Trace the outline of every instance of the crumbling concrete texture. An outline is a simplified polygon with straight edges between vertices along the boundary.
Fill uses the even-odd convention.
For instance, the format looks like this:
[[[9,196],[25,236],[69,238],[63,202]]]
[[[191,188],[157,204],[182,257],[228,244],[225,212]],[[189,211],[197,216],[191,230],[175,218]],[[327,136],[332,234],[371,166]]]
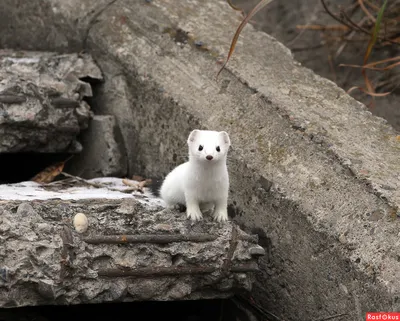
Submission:
[[[0,153],[21,152],[80,152],[83,148],[76,139],[81,130],[86,129],[91,115],[89,105],[82,99],[93,96],[90,84],[81,80],[83,78],[102,79],[101,72],[88,55],[69,54],[65,55],[43,52],[28,52],[0,50],[0,135],[1,139],[0,148]]]
[[[0,307],[13,307],[56,304],[74,304],[152,300],[207,299],[231,297],[235,291],[251,290],[259,256],[266,252],[258,244],[258,235],[248,235],[233,223],[215,224],[210,217],[202,222],[194,225],[181,213],[166,209],[144,195],[140,197],[121,192],[105,198],[90,199],[92,186],[80,191],[81,196],[87,193],[88,198],[58,199],[43,197],[46,191],[69,194],[60,182],[47,187],[29,186],[22,184],[11,185],[15,198],[24,199],[23,190],[31,189],[30,196],[37,195],[39,199],[34,201],[14,200],[1,201],[0,210],[0,234],[2,245],[0,252]],[[87,230],[74,228],[74,216],[82,212],[88,220]],[[65,187],[79,189],[81,184],[68,182]]]
[[[107,80],[116,79],[113,84],[125,95],[117,96],[114,105],[117,111],[120,101],[125,109],[129,101],[131,109],[121,129],[124,138],[128,131],[135,133],[135,141],[124,143],[135,148],[135,157],[129,160],[129,170],[147,175],[164,175],[184,158],[188,133],[195,127],[229,131],[233,145],[229,159],[229,169],[231,174],[230,215],[248,231],[258,232],[268,254],[262,261],[253,295],[267,310],[285,320],[310,320],[346,313],[345,320],[364,320],[366,311],[400,310],[400,267],[398,207],[400,203],[400,185],[399,141],[397,133],[333,83],[318,76],[295,61],[288,49],[265,33],[257,32],[250,26],[245,27],[232,60],[216,82],[215,77],[220,65],[215,62],[222,53],[225,57],[240,17],[225,1],[208,0],[188,1],[133,1],[123,0],[104,2],[85,0],[43,0],[28,2],[38,21],[51,22],[57,17],[60,30],[71,28],[69,42],[73,45],[78,43],[92,54],[101,67],[114,65],[118,67],[108,70]],[[15,9],[4,6],[2,14],[8,17]],[[22,18],[28,5],[22,1],[19,11]],[[26,26],[26,22],[14,16],[16,26]],[[49,8],[48,13],[37,14],[42,7]]]

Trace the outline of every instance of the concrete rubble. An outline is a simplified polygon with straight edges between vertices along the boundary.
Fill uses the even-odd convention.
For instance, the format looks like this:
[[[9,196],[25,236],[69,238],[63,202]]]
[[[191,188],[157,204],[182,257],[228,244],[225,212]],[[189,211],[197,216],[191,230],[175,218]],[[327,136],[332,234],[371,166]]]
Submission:
[[[81,144],[77,141],[77,137],[81,131],[87,128],[91,115],[90,107],[84,99],[92,96],[91,85],[81,79],[88,78],[95,80],[102,80],[101,71],[94,63],[89,55],[69,54],[62,54],[43,52],[0,50],[0,134],[1,138],[0,147],[0,153],[31,152],[65,152],[76,153],[82,150]]]
[[[185,214],[165,209],[161,200],[153,197],[147,192],[133,192],[117,178],[100,178],[84,182],[68,179],[43,186],[34,182],[22,182],[18,184],[0,185],[0,237],[2,246],[0,252],[0,307],[15,307],[56,304],[73,304],[154,300],[206,299],[231,297],[238,290],[251,290],[258,259],[265,251],[257,244],[258,238],[245,233],[232,222],[219,225],[208,219],[194,225],[187,219]],[[74,228],[73,221],[76,214],[87,217],[88,227],[86,231]]]

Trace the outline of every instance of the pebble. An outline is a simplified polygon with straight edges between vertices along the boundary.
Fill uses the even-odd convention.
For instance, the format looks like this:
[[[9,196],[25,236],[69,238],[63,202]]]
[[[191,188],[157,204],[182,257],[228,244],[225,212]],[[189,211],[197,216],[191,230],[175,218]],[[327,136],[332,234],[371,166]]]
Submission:
[[[79,233],[85,233],[88,228],[88,220],[85,214],[81,213],[77,213],[74,217],[73,224],[75,228],[75,230]]]

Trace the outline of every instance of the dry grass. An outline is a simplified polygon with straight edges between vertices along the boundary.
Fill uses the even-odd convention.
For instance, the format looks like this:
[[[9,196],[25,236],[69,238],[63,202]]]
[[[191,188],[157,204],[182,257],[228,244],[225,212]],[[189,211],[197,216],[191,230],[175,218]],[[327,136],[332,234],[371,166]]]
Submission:
[[[375,103],[375,97],[389,96],[400,84],[400,72],[396,72],[400,64],[400,55],[397,55],[400,44],[400,0],[353,0],[347,7],[341,7],[334,4],[330,5],[326,0],[320,0],[325,12],[335,20],[337,24],[310,24],[297,26],[301,33],[306,32],[317,32],[323,36],[323,46],[329,46],[331,54],[329,60],[332,74],[335,75],[335,62],[349,45],[365,46],[363,57],[359,57],[362,63],[358,65],[354,64],[340,64],[339,67],[360,69],[360,77],[363,81],[364,86],[353,86],[348,89],[348,93],[357,90],[372,98],[368,106],[373,107]],[[255,14],[273,0],[262,0],[246,16],[241,8],[236,7],[231,0],[227,0],[231,7],[242,12],[245,17],[237,29],[232,41],[230,49],[225,62],[218,74],[223,70],[233,53],[240,33],[244,27]],[[389,57],[379,60],[371,61],[374,52],[384,50],[389,53]],[[381,73],[380,77],[376,77],[375,73]],[[384,87],[386,91],[382,91]]]

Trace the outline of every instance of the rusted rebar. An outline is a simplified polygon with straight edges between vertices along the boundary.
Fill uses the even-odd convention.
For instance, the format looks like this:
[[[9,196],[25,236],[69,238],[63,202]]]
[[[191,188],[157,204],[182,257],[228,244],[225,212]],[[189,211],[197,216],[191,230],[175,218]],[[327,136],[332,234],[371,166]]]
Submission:
[[[63,108],[76,108],[80,106],[80,102],[72,99],[62,97],[59,97],[51,99],[51,103],[56,107]]]
[[[198,234],[182,235],[156,235],[158,234],[150,235],[152,234],[144,235],[112,235],[96,236],[89,238],[84,239],[85,242],[91,244],[114,244],[137,243],[145,243],[164,244],[176,242],[206,242],[215,241],[218,237],[218,236],[207,234],[202,234]]]
[[[91,244],[115,244],[138,243],[143,243],[164,244],[176,242],[211,242],[216,240],[218,236],[209,234],[201,233],[185,235],[170,235],[166,234],[162,235],[158,234],[132,235],[99,235],[83,239],[85,242]],[[237,238],[238,240],[247,241],[253,243],[258,243],[258,235],[238,235]]]
[[[147,268],[129,269],[116,269],[118,268],[110,269],[101,269],[97,271],[98,276],[107,277],[150,277],[163,276],[182,275],[186,275],[207,274],[215,272],[221,270],[221,268],[213,267],[145,267]],[[253,263],[243,264],[231,267],[229,272],[239,273],[246,272],[253,272],[258,271],[258,267],[256,263],[252,262]]]
[[[0,95],[0,103],[9,104],[20,104],[25,102],[26,101],[26,97],[18,95]]]

